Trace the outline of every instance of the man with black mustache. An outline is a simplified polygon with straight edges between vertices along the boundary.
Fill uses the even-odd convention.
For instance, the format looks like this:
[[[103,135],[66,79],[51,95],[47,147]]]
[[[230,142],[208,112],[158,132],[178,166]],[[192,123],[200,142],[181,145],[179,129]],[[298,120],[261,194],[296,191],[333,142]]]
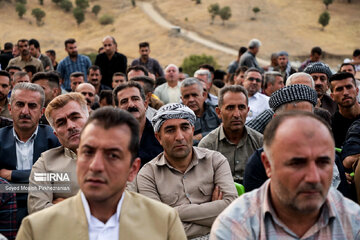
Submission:
[[[329,80],[332,75],[332,73],[328,65],[325,64],[321,62],[310,63],[305,69],[304,72],[310,74],[312,77],[314,81],[315,85],[315,89],[318,95],[318,98],[320,102],[320,106],[319,107],[323,108],[329,111],[332,116],[336,111],[337,109],[337,104],[331,98],[327,93],[327,92],[329,88]]]
[[[0,73],[0,116],[2,117],[11,118],[10,111],[9,113],[8,106],[8,99],[7,97],[11,87],[10,86],[10,74],[7,72],[3,70],[1,70]]]
[[[54,131],[54,133],[58,138],[62,146],[45,151],[32,168],[28,185],[37,191],[29,191],[28,204],[28,209],[30,214],[48,207],[76,194],[79,189],[76,176],[76,169],[77,149],[79,145],[80,133],[89,115],[86,102],[84,96],[79,93],[68,93],[54,98],[48,105],[45,112],[46,117]],[[45,173],[67,174],[70,181],[63,183],[71,189],[67,192],[60,192],[48,190],[38,190],[58,184],[61,184],[61,182],[44,181],[40,182],[36,180],[36,175]]]
[[[247,90],[239,85],[232,85],[221,89],[219,96],[219,106],[215,109],[218,116],[222,121],[222,124],[211,132],[201,140],[198,146],[222,153],[227,159],[229,163],[234,181],[242,183],[244,175],[245,167],[247,160],[253,153],[257,149],[261,147],[263,142],[263,135],[244,125],[249,111]]]
[[[13,120],[13,127],[5,127],[0,130],[0,177],[4,178],[13,183],[28,183],[31,169],[33,165],[37,160],[42,152],[60,145],[50,126],[44,125],[39,125],[39,120],[44,111],[45,96],[44,91],[39,85],[30,83],[19,83],[13,88],[10,100],[9,110]],[[27,194],[22,193],[17,193],[17,223],[20,224],[23,217],[27,215]]]
[[[140,143],[140,147],[138,152],[138,156],[141,160],[141,166],[153,159],[155,157],[163,151],[163,149],[155,137],[153,128],[150,122],[146,117],[146,110],[148,103],[147,99],[146,101],[144,90],[139,83],[130,81],[124,84],[119,85],[114,89],[113,94],[115,106],[120,108],[129,112],[136,118],[139,123],[140,137],[141,135]]]

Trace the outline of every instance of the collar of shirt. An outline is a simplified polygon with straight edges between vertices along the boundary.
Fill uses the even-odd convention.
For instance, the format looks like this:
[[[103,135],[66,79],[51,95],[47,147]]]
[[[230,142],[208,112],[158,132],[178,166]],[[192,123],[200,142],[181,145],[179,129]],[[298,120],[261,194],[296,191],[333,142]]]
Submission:
[[[38,127],[37,125],[37,127],[32,135],[27,141],[27,142],[32,141],[36,138],[38,130],[39,125]],[[13,135],[18,142],[23,143],[25,143],[19,139],[16,133],[14,127],[13,130]]]
[[[219,131],[220,129],[219,136],[219,141],[227,141],[229,144],[234,145],[236,144],[232,143],[229,139],[228,140],[225,134],[225,132],[223,128],[223,125],[221,125]],[[248,131],[247,132],[247,128],[244,124],[244,134],[243,136],[237,145],[237,147],[239,147],[245,144],[245,143],[247,139]]]
[[[121,198],[118,203],[116,211],[116,213],[109,218],[105,224],[92,215],[91,216],[90,208],[85,196],[81,190],[80,195],[81,193],[81,198],[84,208],[88,224],[90,240],[95,239],[97,239],[97,237],[91,237],[93,236],[97,236],[107,230],[109,231],[111,235],[117,237],[119,234],[119,219],[122,205],[124,197],[124,193],[123,193]]]
[[[184,173],[184,174],[186,173],[199,163],[199,159],[200,160],[204,158],[205,158],[205,153],[198,151],[196,148],[192,147],[192,158],[191,162],[188,167]],[[178,170],[171,166],[167,160],[166,160],[164,152],[163,151],[162,155],[156,163],[157,166],[164,166],[166,165],[167,167],[176,171],[178,171]]]
[[[71,149],[64,147],[64,155],[68,157],[76,160],[77,158],[77,154],[72,151]]]
[[[286,232],[296,238],[299,238],[296,234],[287,227],[278,217],[272,205],[270,197],[270,178],[265,182],[266,188],[264,192],[264,199],[263,203],[261,207],[262,211],[261,215],[265,222],[267,217],[271,217],[276,225],[280,227]],[[300,238],[304,239],[305,239],[312,235],[318,231],[322,228],[326,227],[332,219],[336,217],[336,213],[334,211],[334,206],[330,202],[328,196],[320,210],[321,212],[319,217],[315,224]]]

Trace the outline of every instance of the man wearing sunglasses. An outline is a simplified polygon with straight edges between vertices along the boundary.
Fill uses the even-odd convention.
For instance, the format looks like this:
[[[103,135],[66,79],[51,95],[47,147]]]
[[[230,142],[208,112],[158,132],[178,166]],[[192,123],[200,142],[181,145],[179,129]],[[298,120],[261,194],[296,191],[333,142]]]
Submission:
[[[245,79],[243,83],[244,88],[247,90],[249,99],[249,103],[248,105],[250,109],[246,119],[246,123],[247,122],[254,118],[265,110],[270,108],[269,107],[269,103],[268,105],[269,97],[265,95],[260,93],[260,91],[262,83],[262,76],[260,71],[256,68],[249,68],[245,73]]]

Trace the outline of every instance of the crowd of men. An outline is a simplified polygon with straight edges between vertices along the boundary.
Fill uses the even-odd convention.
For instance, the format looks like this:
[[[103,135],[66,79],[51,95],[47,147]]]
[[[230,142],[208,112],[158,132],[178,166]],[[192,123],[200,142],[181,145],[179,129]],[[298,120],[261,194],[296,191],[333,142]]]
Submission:
[[[126,55],[119,53],[115,38],[107,35],[102,41],[103,47],[93,64],[87,56],[78,53],[76,39],[67,39],[64,43],[68,56],[57,63],[55,50],[48,49],[43,55],[38,39],[19,39],[16,44],[6,43],[0,57],[0,239],[196,239],[360,239],[360,97],[358,84],[360,68],[360,49],[355,50],[352,59],[346,59],[335,72],[322,61],[321,47],[313,47],[309,58],[297,70],[291,65],[287,51],[272,54],[270,66],[260,66],[256,58],[261,46],[260,40],[252,39],[246,47],[240,47],[237,59],[230,63],[225,73],[204,62],[191,77],[174,64],[161,65],[158,60],[150,57],[150,44],[144,41],[139,44],[139,56],[129,64]]]

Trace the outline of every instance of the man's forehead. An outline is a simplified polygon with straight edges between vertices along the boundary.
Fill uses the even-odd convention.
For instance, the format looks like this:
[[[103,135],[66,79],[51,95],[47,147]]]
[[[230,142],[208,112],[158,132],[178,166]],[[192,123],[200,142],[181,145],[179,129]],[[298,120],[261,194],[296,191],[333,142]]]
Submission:
[[[34,100],[34,98],[39,101],[40,101],[41,97],[40,93],[36,91],[33,91],[25,89],[19,89],[12,93],[13,94],[15,95],[14,98],[15,101],[20,101],[29,102]]]
[[[350,84],[353,84],[351,85],[355,86],[354,84],[354,80],[351,78],[347,78],[345,79],[339,80],[335,80],[331,81],[331,85],[334,87],[338,87],[343,86]]]
[[[309,75],[314,76],[326,76],[326,77],[328,76],[324,73],[312,73]]]
[[[126,98],[135,96],[140,97],[140,92],[138,88],[134,87],[128,87],[130,88],[125,88],[119,91],[117,95],[119,96],[117,97]]]
[[[184,119],[181,119],[176,118],[172,119],[169,119],[164,122],[162,126],[163,128],[170,127],[174,127],[182,125],[190,125],[190,122]]]
[[[246,97],[244,93],[240,92],[233,92],[229,91],[225,93],[223,97],[223,105],[234,104],[243,104],[245,102],[246,104]]]
[[[252,72],[248,72],[247,77],[247,78],[251,76],[252,77],[256,76],[257,77],[261,78],[261,74],[260,73],[255,71],[250,71]]]

